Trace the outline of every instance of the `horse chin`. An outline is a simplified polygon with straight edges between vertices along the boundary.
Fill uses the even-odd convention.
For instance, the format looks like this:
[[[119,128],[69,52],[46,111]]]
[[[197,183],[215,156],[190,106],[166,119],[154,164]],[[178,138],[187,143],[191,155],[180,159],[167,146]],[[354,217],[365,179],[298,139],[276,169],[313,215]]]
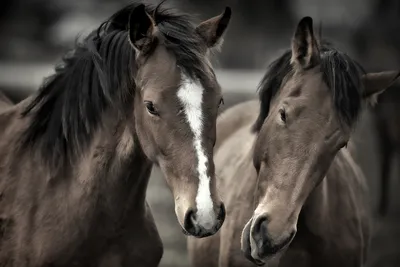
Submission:
[[[251,223],[251,219],[246,225],[244,229],[243,228],[241,243],[241,248],[246,258],[247,259],[253,263],[258,266],[267,266],[269,262],[274,262],[277,260],[279,261],[280,256],[286,251],[289,246],[290,242],[280,249],[280,250],[273,254],[265,255],[258,249],[254,241],[250,236],[250,231],[249,231]]]
[[[276,254],[269,255],[261,258],[259,255],[259,251],[257,249],[253,249],[251,247],[249,252],[246,256],[246,258],[258,266],[268,266],[271,262],[271,264],[275,264],[275,262],[279,262],[281,255],[283,255],[284,251],[286,251],[286,248],[284,248],[276,253]]]
[[[252,250],[251,255],[257,265],[256,261],[257,262],[260,264],[257,266],[261,266],[268,263],[275,262],[277,259],[278,261],[280,257],[286,250],[286,248],[283,249],[275,254],[269,255],[262,258],[261,258],[258,256],[259,254],[257,250],[258,249]]]
[[[183,234],[187,236],[191,236],[190,233],[189,233],[183,228],[181,228]]]
[[[258,266],[262,266],[266,264],[267,263],[263,260],[257,258],[259,257],[253,257],[253,252],[249,245],[248,247],[242,249],[244,253],[245,258],[251,262]]]
[[[258,259],[256,259],[251,256],[246,256],[246,258],[256,265],[259,266],[264,266],[266,263],[266,261]]]
[[[253,250],[255,250],[251,248],[249,231],[251,223],[249,222],[248,222],[243,230],[242,234],[241,243],[241,248],[243,252],[246,259],[258,266],[262,266],[266,264],[265,263],[264,261],[257,258],[253,257]]]

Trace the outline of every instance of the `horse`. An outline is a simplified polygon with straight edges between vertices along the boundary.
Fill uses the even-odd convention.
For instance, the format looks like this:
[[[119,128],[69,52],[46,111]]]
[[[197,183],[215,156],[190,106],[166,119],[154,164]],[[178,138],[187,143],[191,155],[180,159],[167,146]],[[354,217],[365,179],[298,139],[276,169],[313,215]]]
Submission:
[[[298,24],[290,48],[270,65],[259,86],[259,101],[253,100],[241,103],[226,110],[217,120],[217,141],[214,158],[219,189],[226,205],[227,217],[221,230],[214,236],[199,240],[188,237],[188,250],[192,266],[246,267],[263,265],[284,267],[289,266],[359,267],[366,261],[370,234],[370,218],[367,197],[368,189],[361,169],[356,163],[346,146],[351,140],[352,133],[364,106],[370,103],[399,77],[400,71],[389,71],[377,73],[365,73],[362,67],[348,55],[338,50],[330,43],[314,36],[312,17],[303,17]]]
[[[387,216],[390,204],[390,179],[393,167],[396,163],[399,167],[400,159],[400,121],[400,109],[399,105],[400,101],[400,97],[399,84],[394,84],[378,97],[379,104],[370,109],[372,122],[376,132],[377,150],[379,154],[379,168],[380,193],[378,205],[378,214],[382,217]],[[388,67],[396,67],[400,66],[400,60],[399,39],[393,37],[392,32],[398,32],[398,23],[393,23],[393,19],[397,21],[397,17],[388,17],[388,11],[393,11],[397,7],[383,6],[380,8],[389,8],[387,11],[366,20],[361,26],[357,28],[352,40],[357,52],[364,62],[362,62],[369,70],[373,70],[383,66]],[[396,172],[396,177],[400,178],[400,173]],[[379,21],[378,25],[370,21]]]
[[[219,47],[231,18],[231,10],[228,6],[220,15],[196,24],[191,16],[161,4],[155,5],[134,2],[115,13],[65,55],[60,65],[55,68],[55,74],[47,79],[38,92],[15,105],[2,101],[0,105],[0,214],[1,218],[0,265],[9,267],[80,266],[158,266],[163,253],[163,247],[149,206],[146,201],[146,190],[152,166],[159,166],[174,196],[176,217],[185,234],[199,238],[215,234],[224,222],[225,208],[216,189],[213,149],[216,136],[216,120],[219,107],[223,101],[221,89],[210,61],[211,50]]]
[[[379,162],[380,168],[380,175],[381,187],[378,208],[379,215],[383,217],[387,216],[390,202],[390,179],[393,163],[396,162],[399,167],[400,159],[397,158],[400,156],[400,116],[398,115],[400,111],[399,102],[400,104],[400,85],[395,84],[379,96],[379,104],[371,110],[373,122],[377,133],[377,138],[378,150],[381,158]],[[398,172],[395,176],[400,178],[400,173]]]

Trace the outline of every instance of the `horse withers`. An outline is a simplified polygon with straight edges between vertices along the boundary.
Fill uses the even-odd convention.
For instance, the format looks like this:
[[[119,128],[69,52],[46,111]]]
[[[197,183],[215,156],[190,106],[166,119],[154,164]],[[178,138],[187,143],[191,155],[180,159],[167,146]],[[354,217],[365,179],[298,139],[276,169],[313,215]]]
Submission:
[[[239,267],[261,265],[286,267],[291,266],[360,267],[366,262],[370,233],[370,220],[365,177],[346,147],[363,107],[396,80],[400,71],[365,74],[360,66],[346,54],[336,49],[329,43],[320,41],[314,36],[312,18],[306,17],[299,22],[292,41],[292,48],[272,63],[260,84],[260,104],[255,101],[245,102],[229,109],[218,118],[217,125],[217,142],[215,156],[216,172],[220,182],[218,186],[227,208],[227,218],[221,230],[217,235],[201,240],[189,238],[188,245],[193,266]]]
[[[56,68],[56,73],[46,81],[38,93],[15,105],[1,103],[0,124],[0,206],[1,216],[0,265],[17,267],[62,266],[158,266],[163,249],[150,209],[145,199],[148,181],[153,164],[159,165],[174,196],[176,215],[185,233],[199,238],[215,234],[224,222],[225,208],[216,190],[213,157],[213,148],[216,136],[216,120],[219,106],[222,102],[222,93],[209,59],[209,50],[219,45],[230,20],[231,12],[229,7],[220,15],[195,25],[191,17],[160,5],[156,6],[134,3],[117,12],[64,57],[62,65]]]

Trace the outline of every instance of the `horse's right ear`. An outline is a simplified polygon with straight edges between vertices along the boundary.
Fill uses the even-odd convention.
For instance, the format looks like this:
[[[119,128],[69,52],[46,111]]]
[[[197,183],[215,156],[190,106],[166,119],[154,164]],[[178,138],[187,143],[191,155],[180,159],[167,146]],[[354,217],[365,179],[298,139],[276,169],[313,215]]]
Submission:
[[[311,17],[303,17],[300,21],[297,27],[296,31],[292,40],[292,54],[291,63],[299,66],[304,69],[312,68],[319,63],[320,57],[318,43],[314,35],[313,28],[313,21]]]
[[[202,22],[196,28],[196,32],[202,37],[206,44],[209,49],[213,47],[220,43],[230,21],[232,12],[230,7],[226,7],[223,13],[218,16],[212,18]]]
[[[389,87],[393,85],[399,79],[400,75],[400,71],[383,71],[385,72],[373,73],[368,73],[362,76],[362,82],[364,86],[364,93],[363,95],[364,99],[369,100],[370,104],[375,104],[378,95],[382,93]]]
[[[151,16],[146,12],[144,3],[140,5],[133,9],[129,17],[129,39],[132,45],[138,52],[142,52],[146,46],[150,45],[153,39],[153,32],[155,27],[155,23]]]

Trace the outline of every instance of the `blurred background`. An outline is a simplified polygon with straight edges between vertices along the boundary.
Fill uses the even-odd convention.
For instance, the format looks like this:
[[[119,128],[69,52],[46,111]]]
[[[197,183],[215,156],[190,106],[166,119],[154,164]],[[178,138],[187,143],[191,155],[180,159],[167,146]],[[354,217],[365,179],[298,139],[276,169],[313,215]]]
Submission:
[[[219,0],[168,0],[167,4],[198,15],[199,20],[219,14],[227,4],[233,9],[233,16],[227,33],[222,51],[216,58],[217,76],[224,90],[225,108],[242,101],[256,97],[256,87],[269,62],[284,49],[288,48],[296,24],[301,17],[307,15],[313,17],[317,28],[322,24],[322,34],[361,63],[367,71],[378,71],[400,68],[400,1],[396,0]],[[17,102],[26,97],[38,88],[44,77],[52,73],[54,64],[58,62],[66,49],[71,48],[77,38],[91,31],[109,16],[131,1],[125,0],[0,0],[0,89]],[[400,146],[400,88],[392,87],[381,96],[377,107],[367,110],[360,123],[355,140],[358,147],[358,160],[367,176],[370,187],[371,204],[374,214],[374,234],[368,267],[400,267],[400,181],[400,159],[396,153]],[[161,266],[166,267],[188,266],[185,239],[175,218],[172,197],[158,169],[154,168],[148,191],[148,198],[164,243],[165,251]]]

